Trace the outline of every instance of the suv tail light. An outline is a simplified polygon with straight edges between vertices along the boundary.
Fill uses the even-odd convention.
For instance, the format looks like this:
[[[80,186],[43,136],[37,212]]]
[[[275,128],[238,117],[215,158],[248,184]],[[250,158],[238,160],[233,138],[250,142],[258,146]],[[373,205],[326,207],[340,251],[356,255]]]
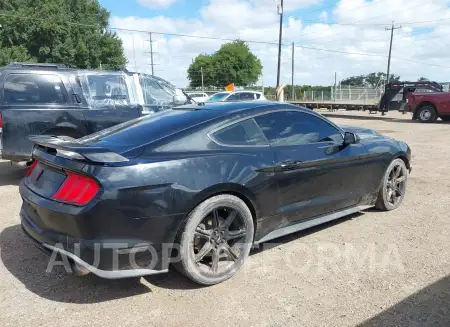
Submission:
[[[0,131],[2,129],[3,121],[1,113],[0,114]]]
[[[37,166],[38,162],[39,161],[35,160],[30,167],[26,173],[25,177],[26,175],[26,177],[31,175],[31,174],[35,168]]]
[[[70,172],[66,172],[67,176],[63,183],[58,190],[52,197],[55,200],[66,203],[81,206],[88,204],[96,195],[100,189],[99,186],[95,180],[89,177],[82,175],[77,174]]]

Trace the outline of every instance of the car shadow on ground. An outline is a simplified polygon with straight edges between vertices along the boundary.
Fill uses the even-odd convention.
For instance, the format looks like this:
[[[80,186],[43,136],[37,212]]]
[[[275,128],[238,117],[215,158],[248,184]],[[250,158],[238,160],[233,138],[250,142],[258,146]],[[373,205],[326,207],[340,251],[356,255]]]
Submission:
[[[431,284],[378,314],[357,326],[361,327],[396,326],[439,326],[446,327],[450,326],[450,275],[443,278],[432,284]]]
[[[28,167],[24,165],[20,165],[7,161],[0,161],[0,186],[11,185],[19,185],[21,180],[25,175]]]
[[[49,273],[46,270],[49,258],[37,248],[36,243],[27,237],[24,233],[20,225],[5,228],[0,235],[0,253],[2,262],[5,268],[29,290],[39,296],[53,301],[71,303],[96,303],[138,295],[151,292],[149,287],[139,282],[139,278],[116,280],[110,280],[102,279],[92,274],[82,277],[76,277],[66,272],[63,267],[59,266]]]
[[[16,225],[4,229],[0,234],[0,253],[3,264],[9,272],[23,284],[27,289],[41,297],[54,301],[72,303],[96,303],[143,294],[152,292],[151,286],[175,290],[196,289],[204,287],[191,281],[171,267],[170,271],[166,274],[147,276],[142,279],[138,278],[115,280],[102,279],[92,274],[82,277],[76,277],[65,271],[63,267],[58,266],[51,272],[45,272],[49,261],[48,256],[40,251],[35,242],[25,235],[20,225]],[[344,218],[302,231],[298,232],[261,244],[253,249],[249,255],[254,255],[273,248],[299,239],[305,236],[350,220],[358,218],[365,214],[357,213]]]

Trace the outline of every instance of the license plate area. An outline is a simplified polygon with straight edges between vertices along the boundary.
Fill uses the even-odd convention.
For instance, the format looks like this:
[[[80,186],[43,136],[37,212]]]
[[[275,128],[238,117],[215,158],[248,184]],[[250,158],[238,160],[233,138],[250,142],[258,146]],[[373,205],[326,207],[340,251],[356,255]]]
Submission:
[[[25,177],[25,184],[34,192],[46,198],[51,198],[56,192],[62,184],[66,177],[64,171],[56,169],[39,162],[29,176]]]

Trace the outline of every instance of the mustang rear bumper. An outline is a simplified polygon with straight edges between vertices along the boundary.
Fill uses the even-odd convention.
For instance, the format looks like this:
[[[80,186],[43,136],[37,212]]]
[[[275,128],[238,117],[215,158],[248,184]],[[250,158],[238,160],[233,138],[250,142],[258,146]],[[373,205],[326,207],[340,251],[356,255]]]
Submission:
[[[137,277],[168,272],[168,269],[152,269],[141,267],[151,260],[148,253],[143,254],[146,249],[142,247],[138,248],[122,248],[111,246],[105,247],[106,244],[113,245],[116,243],[107,243],[103,241],[98,247],[94,246],[90,246],[92,242],[80,239],[74,240],[67,236],[41,230],[30,220],[22,210],[20,214],[21,218],[22,227],[26,235],[39,244],[37,245],[48,251],[43,251],[49,255],[55,252],[66,257],[78,265],[100,277],[108,279],[116,279],[133,277]],[[137,267],[130,267],[130,263],[129,256],[134,250],[133,261]],[[72,247],[68,244],[76,244]]]
[[[37,242],[39,248],[52,255],[50,263],[56,258],[60,259],[57,253],[64,255],[63,264],[67,263],[91,272],[101,277],[110,279],[132,277],[163,273],[167,272],[169,263],[173,262],[174,234],[178,230],[174,227],[185,215],[176,215],[133,219],[116,210],[114,206],[107,202],[100,199],[94,200],[88,207],[76,207],[59,203],[36,194],[22,181],[19,188],[23,201],[20,216],[23,229],[28,236]]]

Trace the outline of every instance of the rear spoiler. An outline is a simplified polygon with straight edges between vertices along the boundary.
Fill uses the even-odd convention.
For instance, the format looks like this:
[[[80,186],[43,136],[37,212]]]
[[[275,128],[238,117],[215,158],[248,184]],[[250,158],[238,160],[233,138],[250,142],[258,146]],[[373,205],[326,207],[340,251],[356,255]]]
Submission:
[[[129,161],[128,159],[119,154],[102,147],[88,146],[77,142],[77,140],[70,137],[41,135],[39,136],[33,136],[29,137],[29,140],[35,143],[35,147],[33,151],[33,157],[35,153],[36,146],[44,148],[46,152],[55,152],[56,156],[72,159],[76,159],[87,160],[91,162],[102,163],[115,163]]]

